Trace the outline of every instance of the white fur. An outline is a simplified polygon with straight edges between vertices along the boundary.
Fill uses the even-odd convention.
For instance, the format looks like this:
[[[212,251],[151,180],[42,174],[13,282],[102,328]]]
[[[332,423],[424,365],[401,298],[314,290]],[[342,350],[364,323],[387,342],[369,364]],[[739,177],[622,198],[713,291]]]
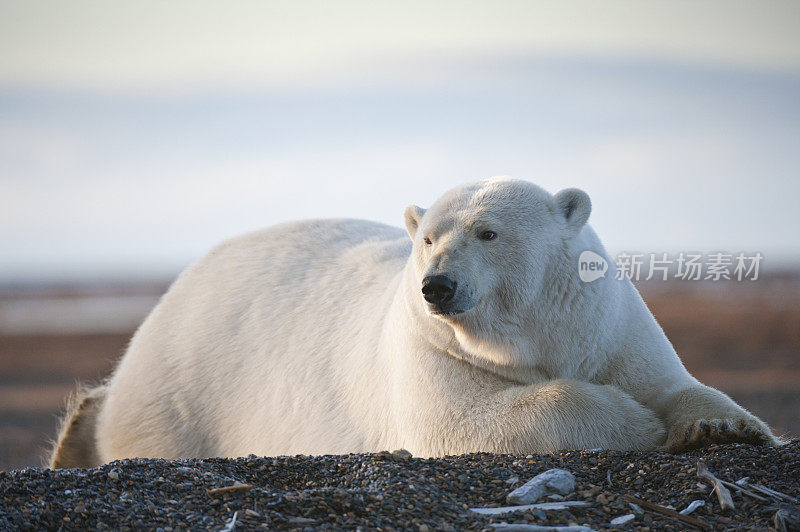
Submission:
[[[467,185],[448,192],[427,211],[411,206],[405,213],[409,233],[380,224],[354,220],[316,220],[280,225],[226,241],[182,274],[139,329],[110,381],[96,431],[98,456],[104,461],[133,456],[180,457],[342,453],[406,448],[416,455],[429,456],[477,451],[544,452],[567,448],[653,449],[663,444],[668,429],[672,448],[686,441],[686,427],[706,419],[758,422],[722,394],[698,383],[683,367],[671,345],[630,282],[613,280],[613,273],[591,284],[579,281],[576,257],[588,248],[611,261],[593,230],[585,224],[592,206],[582,191],[568,190],[554,196],[523,180],[496,179]],[[433,315],[420,290],[423,276],[445,272],[459,283],[454,301],[464,312],[454,316]],[[498,236],[489,242],[475,236],[492,229]]]

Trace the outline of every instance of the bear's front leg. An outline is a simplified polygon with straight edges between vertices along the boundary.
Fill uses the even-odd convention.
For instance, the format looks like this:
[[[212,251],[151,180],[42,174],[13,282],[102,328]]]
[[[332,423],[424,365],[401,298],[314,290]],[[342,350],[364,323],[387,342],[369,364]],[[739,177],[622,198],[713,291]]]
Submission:
[[[665,417],[668,433],[665,449],[670,452],[679,452],[716,443],[747,443],[759,445],[778,445],[782,442],[774,436],[766,424],[737,404],[723,393],[715,389],[701,384],[698,384],[679,392],[669,399],[665,406]]]
[[[564,449],[581,449],[594,448],[651,451],[663,444],[665,437],[664,425],[654,412],[634,400],[631,396],[612,386],[604,386],[573,380],[561,379],[528,386],[511,388],[499,394],[505,403],[499,410],[496,418],[485,425],[495,429],[500,438],[478,450],[490,450],[494,452],[554,452]]]

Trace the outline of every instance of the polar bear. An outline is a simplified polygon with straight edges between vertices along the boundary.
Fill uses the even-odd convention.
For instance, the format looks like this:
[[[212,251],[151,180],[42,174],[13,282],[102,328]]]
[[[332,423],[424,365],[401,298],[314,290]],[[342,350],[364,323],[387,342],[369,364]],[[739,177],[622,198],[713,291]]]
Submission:
[[[461,186],[446,193],[427,210],[411,205],[404,214],[407,232],[381,224],[354,220],[315,220],[280,225],[226,241],[180,275],[136,333],[110,381],[79,398],[66,421],[50,464],[54,467],[90,466],[125,457],[171,458],[257,455],[332,454],[404,448],[419,456],[438,456],[481,451],[504,453],[547,453],[563,449],[680,450],[713,442],[780,443],[765,424],[717,390],[703,385],[689,374],[631,282],[608,274],[588,284],[578,277],[578,256],[587,249],[613,263],[587,222],[592,208],[587,193],[571,188],[553,195],[527,181],[497,178]]]

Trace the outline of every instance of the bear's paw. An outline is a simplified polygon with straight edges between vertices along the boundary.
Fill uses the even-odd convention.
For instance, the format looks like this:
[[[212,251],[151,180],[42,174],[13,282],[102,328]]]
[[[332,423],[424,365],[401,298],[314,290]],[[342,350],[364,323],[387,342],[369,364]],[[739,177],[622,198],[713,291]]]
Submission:
[[[704,447],[712,444],[733,443],[746,443],[756,445],[777,445],[781,443],[765,424],[753,416],[744,413],[724,418],[705,419],[705,418],[682,421],[677,423],[670,429],[665,447],[668,452],[674,453]]]

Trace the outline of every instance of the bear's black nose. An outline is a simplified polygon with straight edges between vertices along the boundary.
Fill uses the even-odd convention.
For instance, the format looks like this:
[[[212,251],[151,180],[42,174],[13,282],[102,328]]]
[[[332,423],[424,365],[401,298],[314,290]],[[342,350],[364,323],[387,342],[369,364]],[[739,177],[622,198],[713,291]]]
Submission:
[[[426,276],[422,282],[422,292],[426,301],[432,304],[440,306],[452,299],[455,293],[456,283],[452,281],[445,275]]]

